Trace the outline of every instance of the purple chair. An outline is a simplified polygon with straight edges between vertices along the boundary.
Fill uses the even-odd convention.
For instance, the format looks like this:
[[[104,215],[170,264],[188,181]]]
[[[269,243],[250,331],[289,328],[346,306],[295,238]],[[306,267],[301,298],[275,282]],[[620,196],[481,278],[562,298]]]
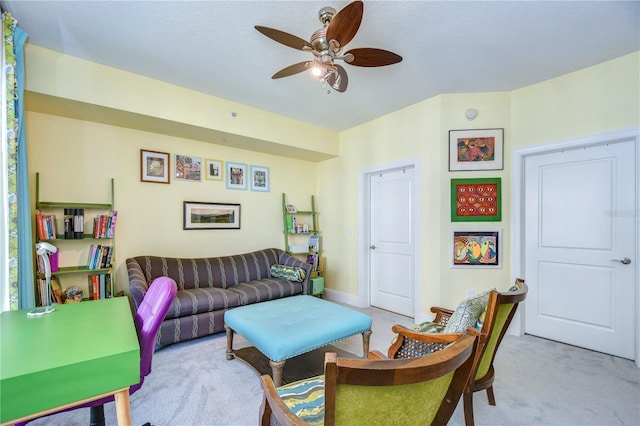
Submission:
[[[166,277],[159,277],[154,280],[150,286],[136,312],[134,320],[140,348],[140,382],[130,387],[129,391],[130,395],[137,391],[142,385],[146,376],[150,373],[157,334],[158,330],[177,292],[177,285],[173,279]],[[80,408],[90,407],[91,411],[90,426],[101,426],[105,425],[104,412],[104,403],[114,401],[114,397],[110,396],[60,411],[68,411]]]

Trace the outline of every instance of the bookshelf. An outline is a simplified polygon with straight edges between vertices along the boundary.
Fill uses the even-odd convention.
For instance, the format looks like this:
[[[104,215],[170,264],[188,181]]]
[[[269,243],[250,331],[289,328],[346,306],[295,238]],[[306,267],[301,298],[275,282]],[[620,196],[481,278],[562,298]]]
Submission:
[[[312,295],[322,295],[324,292],[324,279],[323,275],[324,261],[321,256],[320,232],[318,224],[318,215],[315,196],[311,195],[310,200],[310,210],[299,209],[302,205],[288,202],[285,192],[282,196],[283,227],[285,250],[288,254],[299,258],[313,265],[310,281]]]
[[[117,214],[114,203],[114,179],[110,178],[107,197],[110,201],[103,203],[65,202],[59,201],[43,201],[40,189],[40,172],[35,174],[35,189],[36,209],[34,214],[36,243],[41,242],[50,243],[58,249],[55,260],[50,258],[52,265],[51,280],[52,292],[57,288],[62,291],[70,287],[80,287],[83,294],[83,300],[95,300],[116,296],[116,285],[113,265],[115,264],[115,231],[117,220]],[[42,268],[40,256],[36,256],[36,304],[42,305],[45,298],[43,292],[45,276]],[[51,302],[61,302],[63,298],[52,293]],[[57,270],[54,266],[58,260]]]

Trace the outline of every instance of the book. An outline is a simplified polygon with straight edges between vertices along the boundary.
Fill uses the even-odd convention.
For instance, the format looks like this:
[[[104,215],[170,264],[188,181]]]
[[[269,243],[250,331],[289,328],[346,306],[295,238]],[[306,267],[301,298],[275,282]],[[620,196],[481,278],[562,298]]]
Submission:
[[[115,234],[115,229],[116,225],[117,215],[118,212],[114,210],[111,217],[111,220],[109,229],[107,233],[107,238],[113,238]]]
[[[57,277],[55,276],[51,276],[50,278],[51,294],[51,298],[52,302],[60,304],[63,303],[62,296],[62,289],[59,281]]]
[[[105,274],[100,274],[99,279],[99,298],[101,299],[105,299],[106,297],[106,291],[105,287],[106,283],[105,278]]]
[[[113,294],[112,283],[111,278],[111,274],[105,274],[105,297],[107,298],[111,298]]]
[[[308,244],[309,252],[312,252],[317,253],[319,250],[319,235],[315,234],[314,234],[310,236]]]

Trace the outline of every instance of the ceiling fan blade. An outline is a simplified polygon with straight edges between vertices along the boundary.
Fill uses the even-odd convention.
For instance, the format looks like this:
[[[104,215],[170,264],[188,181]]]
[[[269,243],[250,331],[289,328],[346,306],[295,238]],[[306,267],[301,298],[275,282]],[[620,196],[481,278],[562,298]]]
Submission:
[[[298,50],[314,50],[310,43],[298,37],[280,30],[270,28],[262,26],[255,26],[255,29],[275,41]]]
[[[350,54],[353,55],[353,60],[349,61],[346,58],[345,61],[351,65],[366,67],[373,67],[384,66],[394,64],[402,61],[402,57],[392,52],[381,49],[371,48],[356,48],[345,53],[345,57]]]
[[[358,30],[362,20],[363,12],[363,2],[358,0],[349,4],[337,13],[332,19],[327,29],[326,37],[327,41],[335,40],[339,43],[339,47],[343,47],[351,41]]]
[[[294,64],[282,69],[273,75],[271,79],[276,79],[291,76],[309,69],[309,67],[314,63],[311,61],[305,61],[298,63]]]
[[[339,92],[345,92],[347,88],[348,84],[348,77],[345,69],[341,66],[336,64],[335,66],[338,72],[338,77],[333,72],[329,77],[327,81],[330,86],[335,90]]]

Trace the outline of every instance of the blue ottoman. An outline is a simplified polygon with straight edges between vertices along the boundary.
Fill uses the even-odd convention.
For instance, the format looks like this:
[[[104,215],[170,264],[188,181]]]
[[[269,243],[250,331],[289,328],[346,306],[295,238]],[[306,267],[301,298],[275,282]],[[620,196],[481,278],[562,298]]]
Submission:
[[[230,360],[235,358],[233,348],[233,333],[237,332],[246,338],[250,343],[270,360],[274,385],[281,386],[282,370],[287,359],[291,358],[357,334],[363,334],[363,352],[365,359],[369,351],[369,342],[371,331],[372,319],[365,314],[313,296],[301,295],[271,301],[258,303],[235,308],[226,312],[224,317],[227,340],[226,358]]]

